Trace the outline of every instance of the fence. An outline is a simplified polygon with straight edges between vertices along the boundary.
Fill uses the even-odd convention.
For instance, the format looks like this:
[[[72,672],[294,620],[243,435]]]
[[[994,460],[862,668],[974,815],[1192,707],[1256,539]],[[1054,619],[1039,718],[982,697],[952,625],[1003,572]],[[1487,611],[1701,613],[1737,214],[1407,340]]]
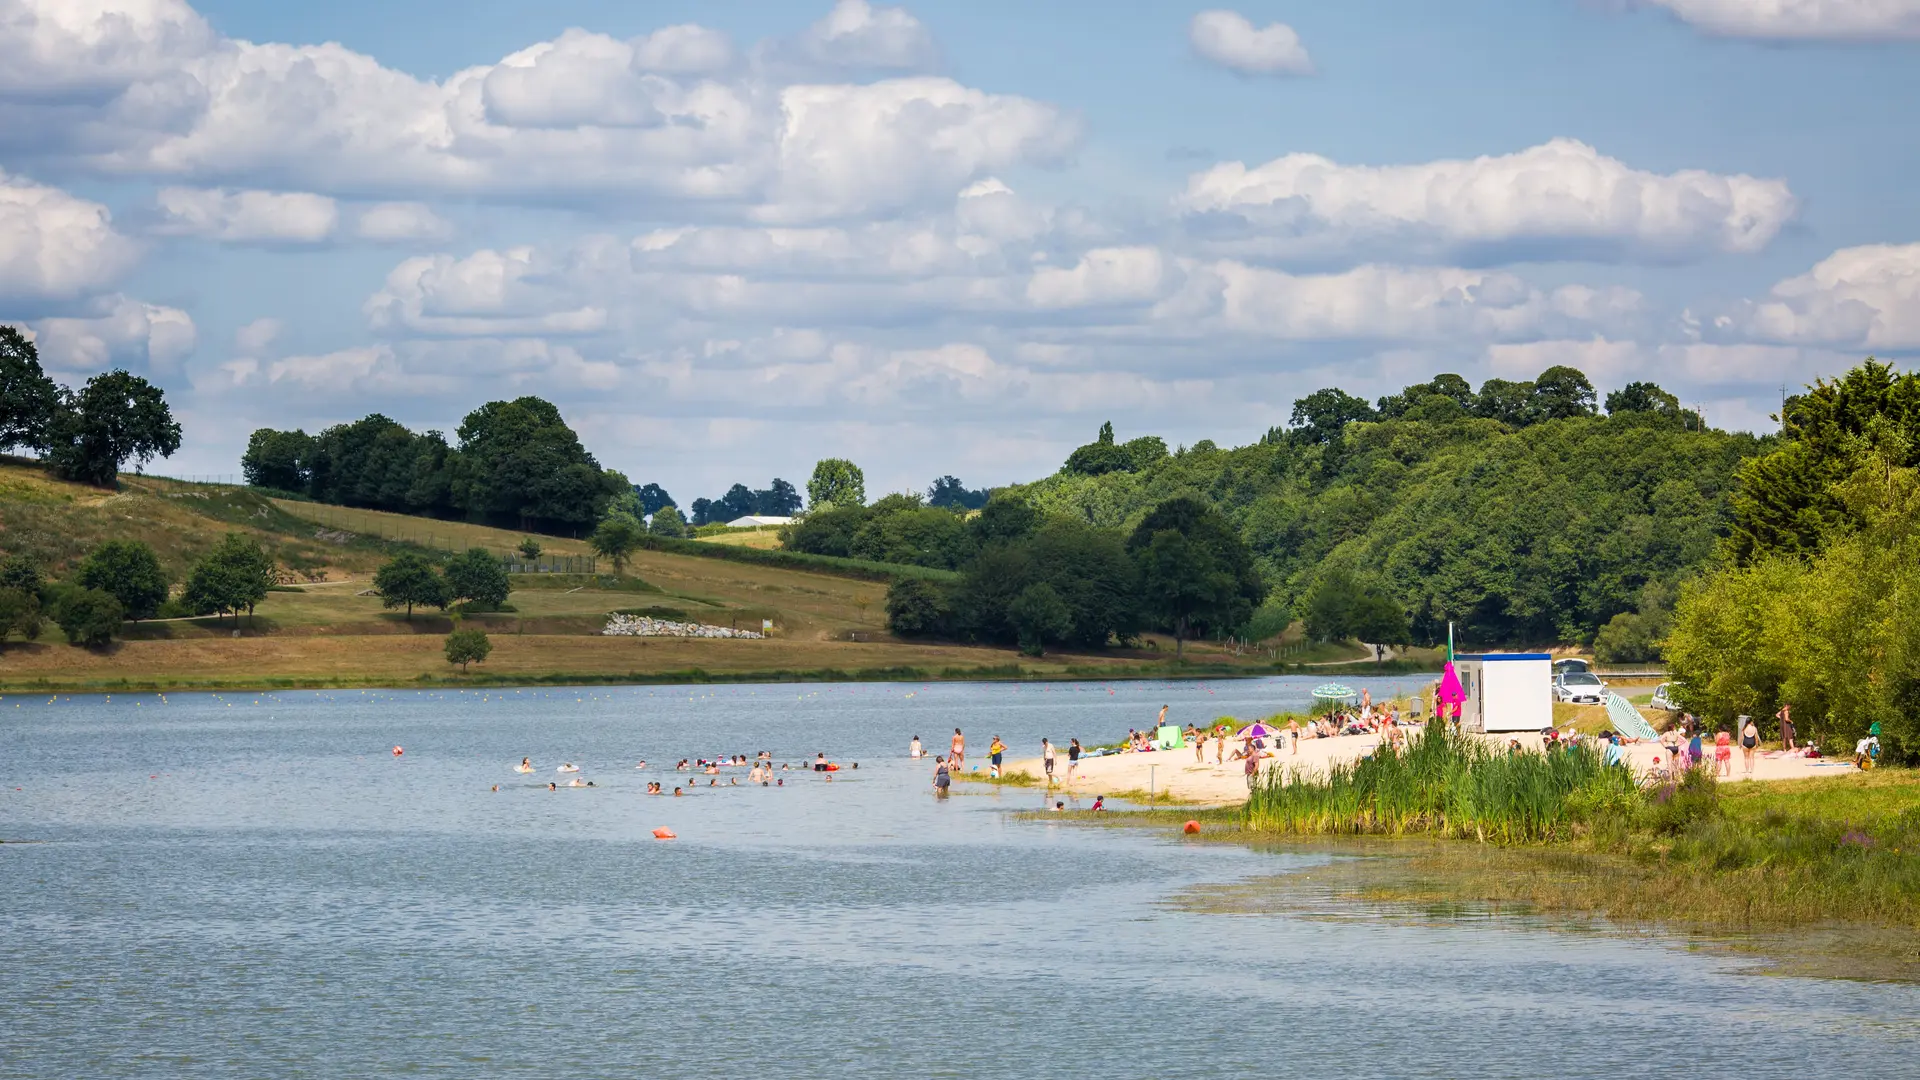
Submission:
[[[543,555],[529,560],[515,553],[502,557],[508,574],[595,574],[597,559],[592,556],[555,556]]]

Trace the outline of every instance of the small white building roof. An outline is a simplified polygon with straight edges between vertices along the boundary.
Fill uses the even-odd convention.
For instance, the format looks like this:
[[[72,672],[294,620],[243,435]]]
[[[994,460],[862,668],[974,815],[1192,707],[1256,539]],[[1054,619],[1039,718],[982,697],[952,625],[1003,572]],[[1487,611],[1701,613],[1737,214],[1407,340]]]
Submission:
[[[725,523],[730,528],[745,528],[790,525],[794,518],[786,516],[744,516]]]

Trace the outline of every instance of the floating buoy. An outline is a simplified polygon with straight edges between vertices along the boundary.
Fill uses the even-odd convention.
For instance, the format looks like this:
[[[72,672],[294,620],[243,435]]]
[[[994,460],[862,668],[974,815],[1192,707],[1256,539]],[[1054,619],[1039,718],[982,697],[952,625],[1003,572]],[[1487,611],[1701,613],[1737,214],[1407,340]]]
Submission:
[[[1200,824],[1195,820],[1188,820],[1183,827],[1183,832],[1187,834],[1197,834],[1200,830]]]
[[[403,752],[403,747],[397,745],[392,748],[392,755],[396,757],[402,756]]]
[[[653,830],[652,835],[657,839],[668,840],[677,838],[675,833],[669,828],[661,827]]]

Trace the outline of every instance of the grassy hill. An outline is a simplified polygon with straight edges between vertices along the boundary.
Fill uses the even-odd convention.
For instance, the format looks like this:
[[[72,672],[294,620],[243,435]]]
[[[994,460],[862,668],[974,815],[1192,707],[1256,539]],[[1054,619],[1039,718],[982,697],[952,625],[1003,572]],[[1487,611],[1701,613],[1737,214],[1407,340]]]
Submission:
[[[110,648],[96,651],[70,647],[52,625],[35,642],[0,645],[0,691],[286,685],[401,685],[459,678],[439,653],[453,618],[437,611],[416,611],[413,618],[384,609],[369,580],[378,566],[401,550],[512,549],[525,534],[482,526],[270,498],[246,488],[125,476],[117,493],[53,480],[30,461],[0,458],[0,554],[30,554],[60,578],[103,539],[137,539],[152,545],[175,583],[229,531],[260,541],[282,570],[283,587],[269,594],[252,619],[183,618],[130,625]],[[1149,674],[1166,670],[1163,651],[1018,659],[1011,650],[895,641],[885,630],[886,564],[827,559],[742,562],[734,558],[779,559],[790,554],[685,541],[636,554],[624,575],[514,574],[511,611],[463,616],[493,637],[494,654],[465,681],[566,682],[823,677],[962,677],[986,675]],[[769,641],[606,638],[598,633],[611,611],[630,611],[714,625],[757,628],[764,618],[777,626]],[[1244,670],[1266,665],[1271,658],[1201,649],[1195,670]],[[535,536],[547,554],[585,556],[588,548],[576,537]]]

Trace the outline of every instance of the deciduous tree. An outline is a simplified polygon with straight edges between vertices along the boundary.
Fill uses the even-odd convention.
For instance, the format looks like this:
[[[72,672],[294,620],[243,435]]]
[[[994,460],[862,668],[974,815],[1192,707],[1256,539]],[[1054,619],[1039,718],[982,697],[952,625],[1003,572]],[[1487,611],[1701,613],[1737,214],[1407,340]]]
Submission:
[[[80,565],[75,579],[82,587],[102,590],[115,597],[121,606],[124,618],[136,622],[153,617],[168,596],[169,582],[153,549],[145,543],[137,540],[109,540],[97,546]]]

